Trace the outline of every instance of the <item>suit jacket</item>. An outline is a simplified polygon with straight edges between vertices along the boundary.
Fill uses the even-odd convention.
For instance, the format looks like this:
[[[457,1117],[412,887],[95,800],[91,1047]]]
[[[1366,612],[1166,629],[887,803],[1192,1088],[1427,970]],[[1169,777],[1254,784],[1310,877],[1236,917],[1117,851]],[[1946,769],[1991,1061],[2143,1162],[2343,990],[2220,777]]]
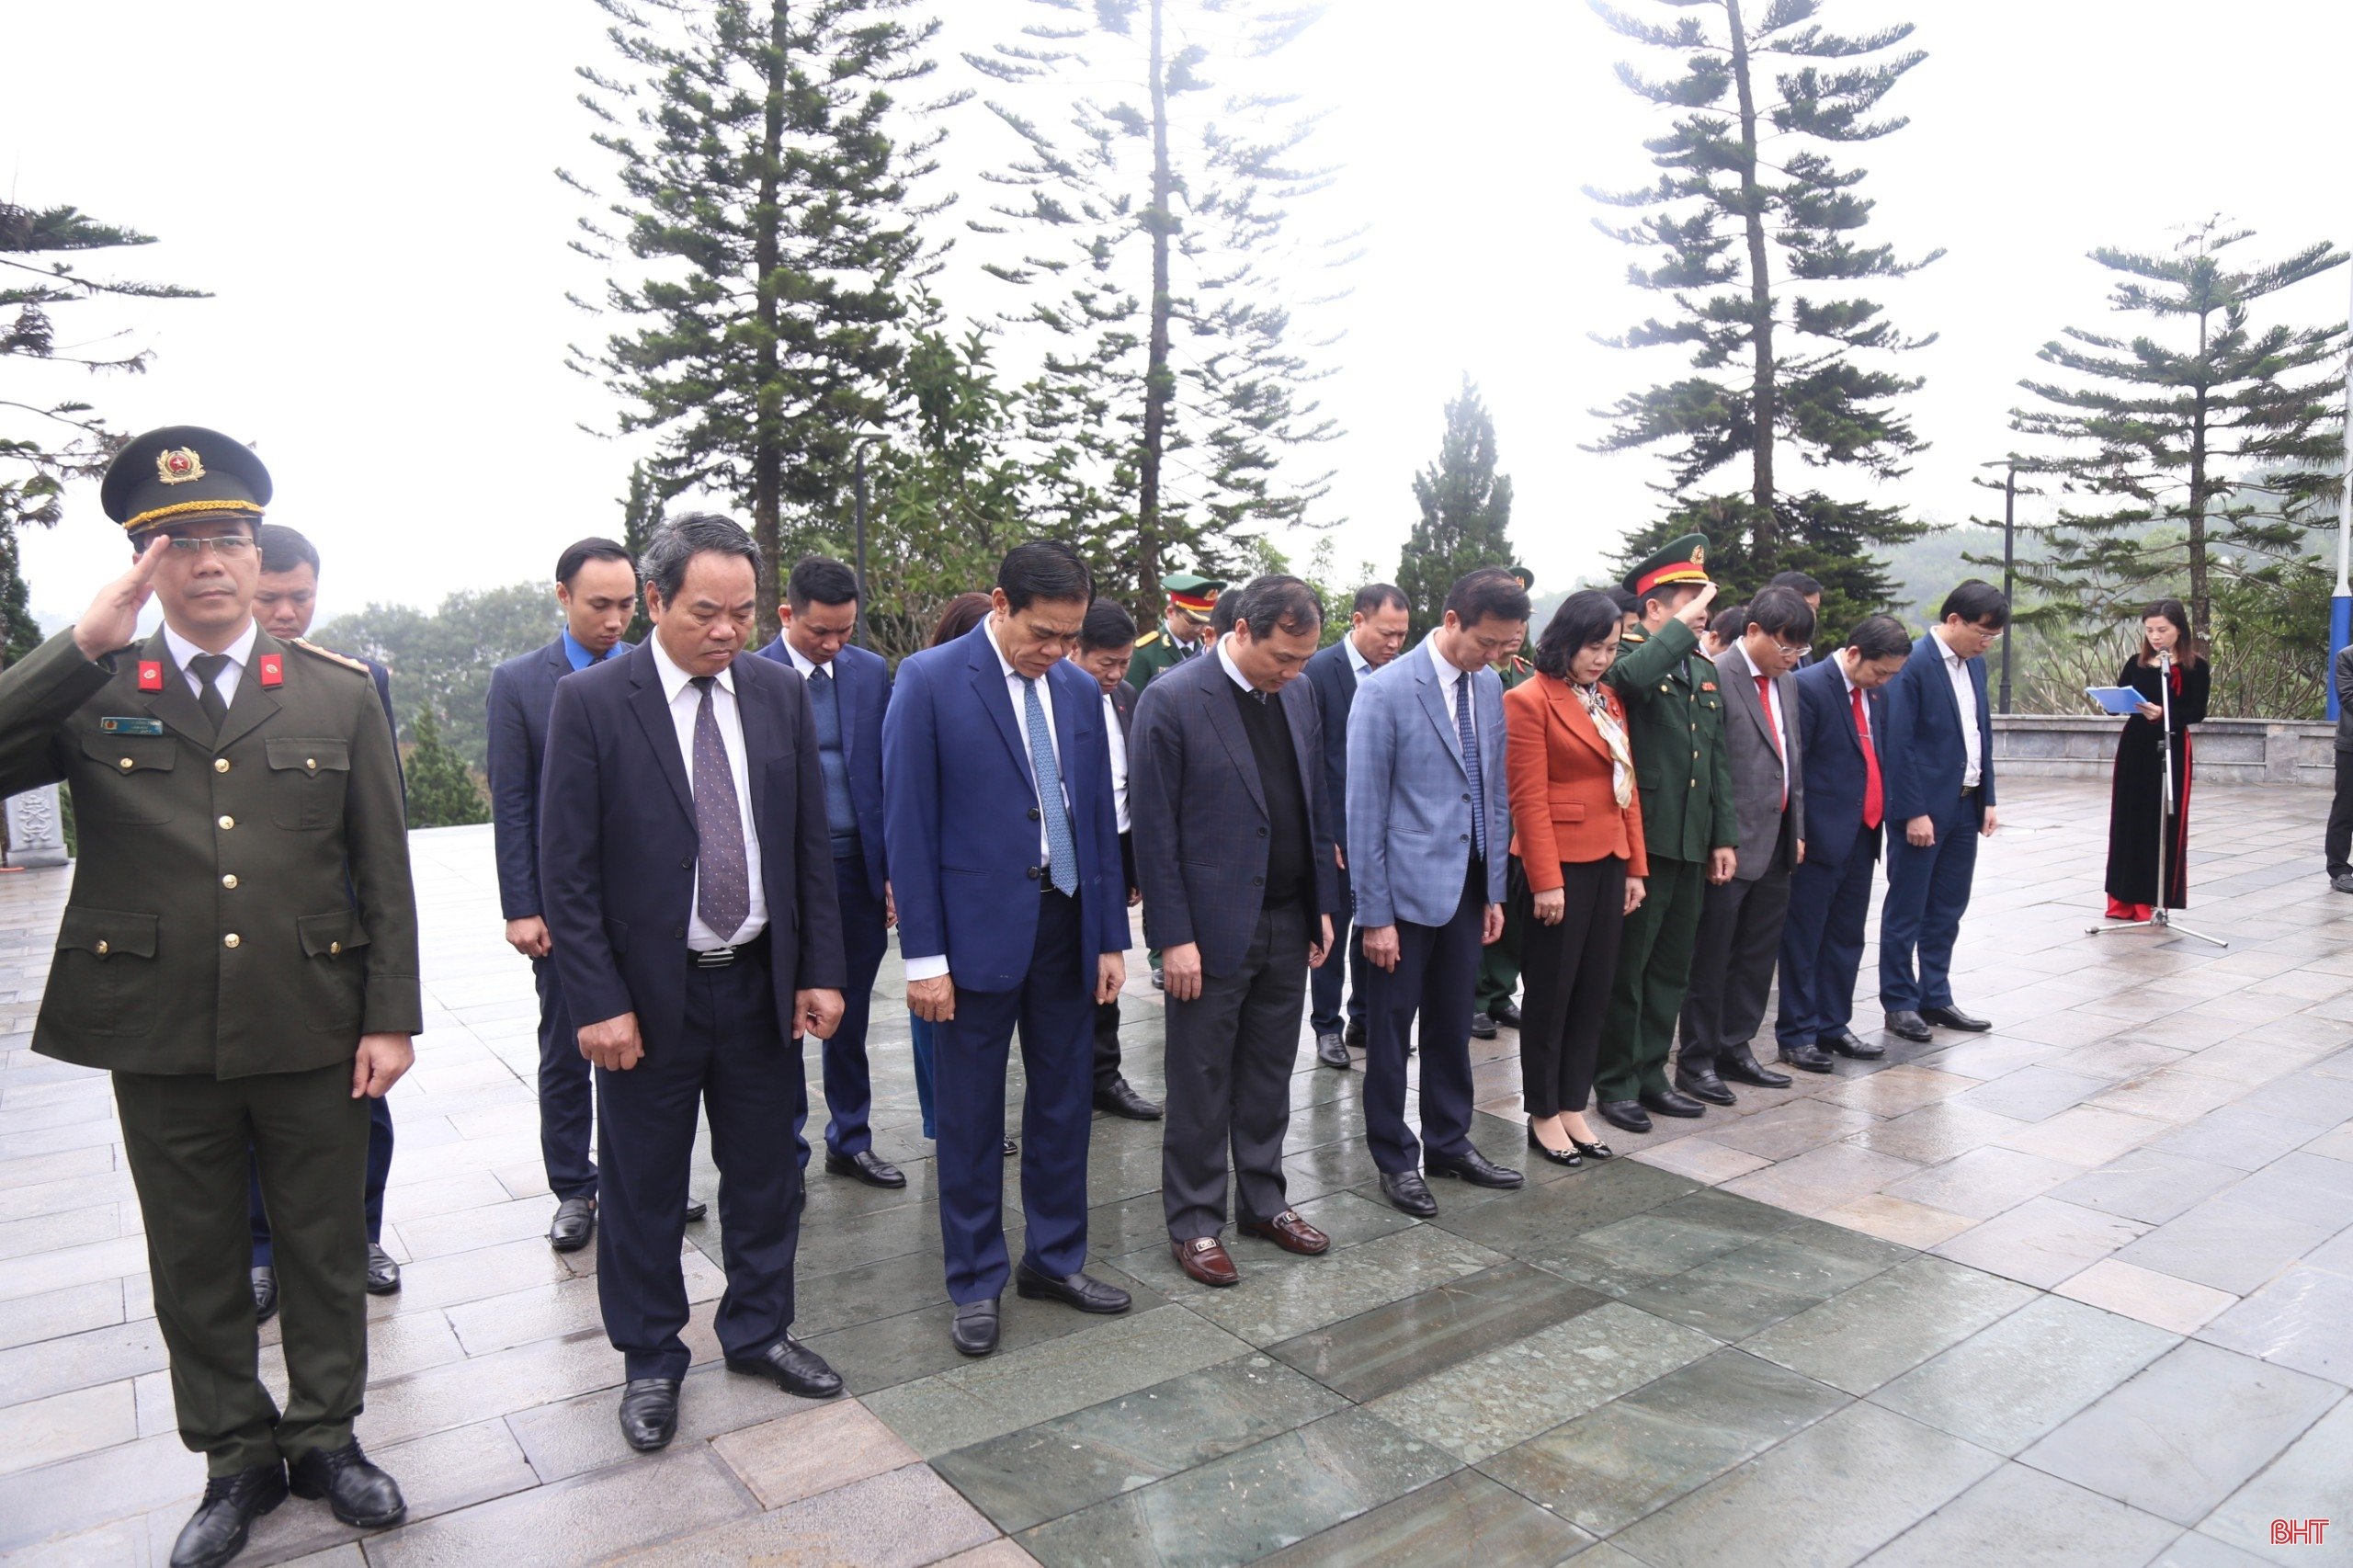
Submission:
[[[1344,848],[1347,843],[1347,738],[1348,720],[1358,681],[1344,640],[1322,650],[1309,659],[1303,673],[1319,707],[1323,738],[1322,787],[1326,793],[1335,841]]]
[[[963,637],[912,655],[900,665],[882,736],[888,858],[899,916],[902,954],[918,959],[944,954],[959,988],[998,993],[1021,985],[1030,967],[1040,892],[1039,808],[1027,735],[1017,724],[987,619]],[[1076,852],[1082,921],[1079,980],[1091,995],[1100,953],[1124,951],[1131,943],[1099,682],[1064,660],[1045,675]]]
[[[562,636],[541,648],[503,662],[494,669],[487,697],[487,762],[502,918],[513,921],[544,914],[539,874],[539,804],[549,719],[558,681],[573,673]]]
[[[1473,846],[1469,826],[1468,777],[1453,712],[1442,697],[1430,649],[1418,645],[1361,680],[1349,714],[1347,741],[1347,858],[1358,925],[1374,929],[1403,920],[1425,926],[1442,926],[1455,916]],[[1486,903],[1501,903],[1505,892],[1509,838],[1506,745],[1500,680],[1491,669],[1471,673],[1473,721],[1480,748],[1486,822]]]
[[[1806,862],[1835,869],[1861,845],[1867,852],[1876,835],[1863,828],[1862,813],[1869,774],[1843,672],[1835,657],[1804,667],[1796,676],[1806,801]],[[1872,736],[1882,758],[1882,826],[1886,818],[1884,773],[1886,703],[1882,690],[1863,693]]]
[[[1261,912],[1272,834],[1291,824],[1273,823],[1257,763],[1222,660],[1213,655],[1187,662],[1154,679],[1140,699],[1131,754],[1130,797],[1139,876],[1144,885],[1146,940],[1158,949],[1197,942],[1207,973],[1231,975],[1246,960]],[[1321,721],[1313,691],[1296,678],[1269,699],[1287,722],[1307,812],[1313,914],[1338,916],[1340,899],[1331,829],[1323,796]]]
[[[1738,835],[1736,878],[1746,882],[1756,881],[1770,869],[1784,820],[1793,846],[1806,839],[1804,760],[1796,676],[1792,674],[1774,677],[1773,688],[1790,753],[1785,768],[1772,720],[1760,695],[1745,652],[1735,642],[1714,663],[1724,697],[1726,744]]]
[[[1613,760],[1584,702],[1569,684],[1540,673],[1504,694],[1507,738],[1507,778],[1515,835],[1512,852],[1520,857],[1531,892],[1555,891],[1563,885],[1560,866],[1617,856],[1628,861],[1628,875],[1643,878],[1648,872],[1639,794],[1621,809],[1615,799]],[[1623,701],[1605,685],[1598,689],[1620,725],[1626,722]]]
[[[557,973],[575,1024],[589,1024],[635,1011],[649,1049],[676,1037],[682,1022],[688,970],[686,947],[699,844],[690,780],[651,647],[642,645],[558,681],[550,719],[540,809],[540,875]],[[768,918],[772,981],[779,1023],[789,1031],[797,989],[845,987],[847,975],[813,719],[803,684],[766,660],[738,657],[732,666]]]
[[[1961,813],[1966,753],[1958,704],[1943,664],[1941,645],[1931,633],[1918,639],[1906,663],[1886,687],[1886,725],[1881,748],[1887,819],[1900,824],[1923,814],[1930,818],[1940,837]],[[1982,656],[1965,662],[1975,699],[1981,757],[1979,802],[1987,809],[1995,805],[1995,774],[1985,668]]]
[[[882,723],[892,688],[888,661],[866,649],[846,644],[831,662],[843,731],[844,760],[847,770],[851,798],[870,886],[879,894],[886,880],[886,835],[881,760]],[[758,651],[760,655],[799,674],[781,636]]]

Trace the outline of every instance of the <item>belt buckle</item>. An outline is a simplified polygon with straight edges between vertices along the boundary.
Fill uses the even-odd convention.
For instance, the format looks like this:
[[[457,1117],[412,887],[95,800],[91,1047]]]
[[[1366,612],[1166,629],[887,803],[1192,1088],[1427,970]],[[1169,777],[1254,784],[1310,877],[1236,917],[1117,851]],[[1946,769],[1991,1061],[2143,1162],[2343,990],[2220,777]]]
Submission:
[[[736,957],[736,949],[733,945],[717,949],[699,951],[694,956],[695,966],[701,969],[714,969],[731,966]]]

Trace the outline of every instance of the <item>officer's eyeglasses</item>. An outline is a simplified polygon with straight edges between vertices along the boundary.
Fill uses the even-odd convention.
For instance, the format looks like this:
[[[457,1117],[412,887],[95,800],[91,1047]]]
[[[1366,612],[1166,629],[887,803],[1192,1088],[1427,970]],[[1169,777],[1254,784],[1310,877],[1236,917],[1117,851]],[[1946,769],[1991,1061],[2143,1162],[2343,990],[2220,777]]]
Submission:
[[[212,537],[176,537],[168,539],[169,548],[186,558],[209,551],[224,560],[242,560],[252,554],[256,541],[249,537],[234,536]]]

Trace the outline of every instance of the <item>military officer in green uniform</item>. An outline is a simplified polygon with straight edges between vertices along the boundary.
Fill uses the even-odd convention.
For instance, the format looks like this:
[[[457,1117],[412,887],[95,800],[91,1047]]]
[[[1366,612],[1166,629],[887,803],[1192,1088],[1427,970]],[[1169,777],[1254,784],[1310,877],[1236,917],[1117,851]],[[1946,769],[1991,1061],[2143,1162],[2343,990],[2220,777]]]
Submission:
[[[1506,892],[1504,932],[1497,941],[1483,949],[1471,1032],[1477,1039],[1495,1039],[1501,1028],[1519,1028],[1521,1017],[1517,999],[1521,975],[1520,902],[1515,891]],[[1491,665],[1506,691],[1524,682],[1535,672],[1531,660],[1516,650]],[[1532,591],[1533,573],[1524,565],[1506,568],[1524,591]],[[1506,884],[1522,874],[1517,856],[1510,858]]]
[[[255,536],[271,484],[252,451],[215,431],[180,426],[147,433],[122,449],[103,479],[101,503],[132,542],[136,564],[97,596],[84,618],[0,675],[0,793],[63,780],[77,812],[79,859],[32,1041],[36,1052],[111,1073],[129,1164],[141,1204],[181,1440],[208,1458],[208,1487],[170,1556],[175,1568],[224,1563],[244,1546],[251,1519],[294,1494],[326,1499],[338,1520],[366,1528],[395,1524],[405,1513],[399,1487],[353,1441],[367,1370],[365,1181],[371,1096],[381,1096],[409,1066],[421,1017],[417,930],[393,738],[367,669],[354,661],[262,633],[251,611],[260,567]],[[249,1150],[276,1237],[290,1394],[282,1413],[257,1375],[257,1327],[247,1273]],[[151,596],[162,603],[163,627],[134,646],[137,616]]]
[[[1630,574],[1625,585],[1641,602],[1640,625],[1623,635],[1617,661],[1606,676],[1626,703],[1651,873],[1645,901],[1626,921],[1597,1069],[1595,1095],[1604,1119],[1628,1131],[1650,1131],[1650,1113],[1696,1118],[1705,1107],[1670,1085],[1665,1066],[1688,983],[1705,887],[1733,876],[1738,840],[1716,668],[1699,653],[1698,636],[1716,591],[1705,574],[1705,536],[1690,534],[1663,548]]]
[[[1140,693],[1154,676],[1202,650],[1202,631],[1208,624],[1226,583],[1188,573],[1171,573],[1163,577],[1161,585],[1169,597],[1162,624],[1136,641],[1127,682]]]

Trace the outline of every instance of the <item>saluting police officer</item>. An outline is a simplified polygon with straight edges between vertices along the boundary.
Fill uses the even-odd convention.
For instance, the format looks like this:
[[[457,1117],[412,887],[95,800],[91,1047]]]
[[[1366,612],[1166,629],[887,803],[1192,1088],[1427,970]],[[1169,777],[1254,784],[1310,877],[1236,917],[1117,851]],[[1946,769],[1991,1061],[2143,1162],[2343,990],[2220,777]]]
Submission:
[[[367,1369],[365,1181],[371,1097],[381,1096],[410,1065],[421,1016],[416,924],[393,739],[364,665],[260,631],[251,612],[259,568],[255,532],[271,492],[267,472],[246,447],[211,430],[176,426],[137,437],[108,466],[100,500],[134,545],[137,562],[73,626],[0,675],[0,793],[64,780],[77,811],[80,857],[33,1040],[37,1052],[109,1072],[141,1208],[182,1441],[208,1457],[208,1488],[170,1554],[175,1568],[224,1563],[244,1547],[251,1519],[294,1494],[328,1501],[336,1518],[362,1528],[392,1525],[405,1515],[400,1490],[352,1438]],[[257,1329],[247,1272],[249,1149],[275,1233],[290,1397],[282,1414],[257,1376]],[[165,625],[142,644],[131,645],[140,608],[154,596]]]

